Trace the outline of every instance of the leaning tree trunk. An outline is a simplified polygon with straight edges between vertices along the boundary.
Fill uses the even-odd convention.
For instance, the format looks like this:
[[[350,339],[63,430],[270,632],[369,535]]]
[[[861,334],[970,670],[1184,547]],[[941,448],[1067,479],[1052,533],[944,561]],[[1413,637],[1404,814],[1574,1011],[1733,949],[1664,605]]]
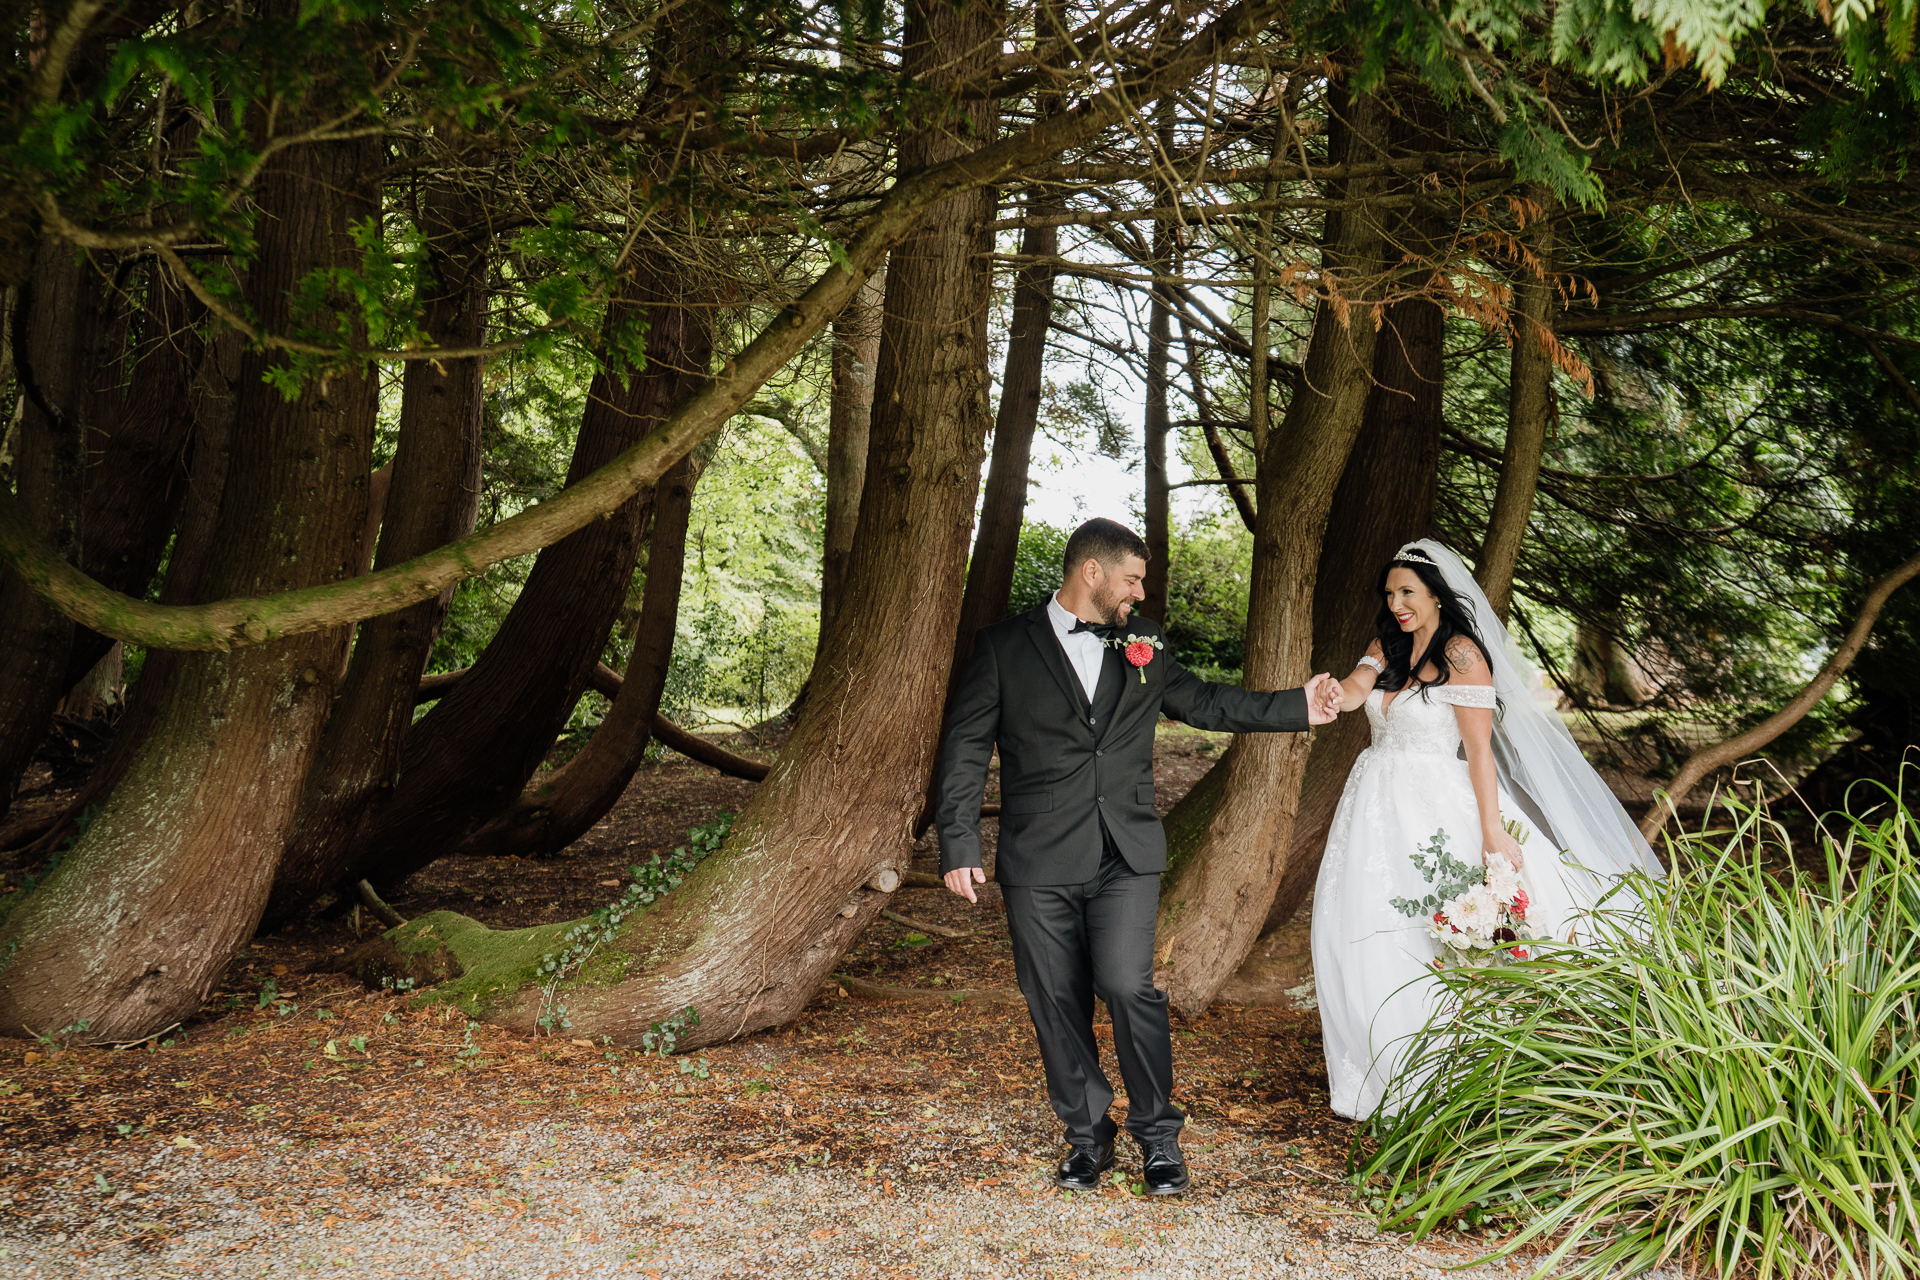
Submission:
[[[1522,266],[1513,287],[1514,297],[1508,426],[1497,490],[1475,576],[1502,624],[1507,620],[1512,597],[1513,577],[1533,506],[1552,407],[1554,261],[1554,226],[1551,194],[1536,185],[1528,193],[1539,208],[1538,219],[1525,230],[1528,246],[1538,260],[1538,271]]]
[[[200,601],[200,584],[213,544],[228,469],[242,359],[241,335],[228,331],[203,344],[202,356],[189,387],[190,440],[185,471],[185,494],[174,530],[158,597],[163,605],[187,605]],[[172,674],[182,654],[154,648],[147,652],[111,743],[69,805],[22,856],[34,865],[48,857],[72,832],[80,816],[100,805],[125,775],[171,687]]]
[[[1312,669],[1345,677],[1373,637],[1380,601],[1374,594],[1379,567],[1404,543],[1430,534],[1435,508],[1442,419],[1441,382],[1444,367],[1443,312],[1435,302],[1415,297],[1392,305],[1375,345],[1374,386],[1363,414],[1364,422],[1331,503],[1315,583]],[[1335,807],[1354,761],[1371,739],[1365,716],[1348,715],[1315,731],[1302,784],[1286,866],[1266,922],[1267,930],[1287,924],[1312,890]]]
[[[1140,610],[1143,616],[1165,624],[1170,581],[1171,523],[1167,444],[1171,429],[1170,417],[1171,309],[1166,285],[1155,284],[1150,297],[1146,360],[1145,398],[1143,413],[1143,496],[1144,536],[1149,552]],[[1174,226],[1163,219],[1154,223],[1152,246],[1152,273],[1163,277],[1177,274]],[[1162,145],[1171,145],[1170,132],[1161,130]]]
[[[414,707],[414,696],[450,599],[447,594],[361,623],[349,668],[307,786],[293,837],[282,859],[264,922],[270,928],[300,910],[338,868],[370,806],[392,791]],[[481,431],[484,400],[483,361],[474,358],[409,362],[403,376],[399,434],[375,568],[401,563],[471,532],[476,516],[481,475]],[[425,330],[444,347],[469,348],[482,344],[488,279],[488,228],[462,189],[438,185],[428,192],[424,213],[428,269],[422,283]]]
[[[833,323],[830,401],[819,635],[827,636],[843,595],[845,577],[854,547],[861,497],[865,483],[885,280],[884,269],[864,285]]]
[[[102,811],[50,879],[0,924],[0,949],[11,954],[0,993],[0,1025],[71,1034],[97,1042],[133,1040],[158,1032],[195,1011],[239,944],[254,931],[328,710],[344,632],[338,629],[223,653],[181,655],[151,729]],[[259,595],[332,581],[358,560],[378,385],[359,369],[335,369],[289,401],[265,380],[273,358],[256,350],[244,364],[228,484],[205,582],[212,593]],[[316,271],[356,269],[362,257],[352,229],[378,213],[361,184],[379,164],[377,143],[360,140],[295,147],[270,164],[257,185],[259,253],[248,279],[249,302],[268,332],[285,332],[294,321],[291,292]]]
[[[850,941],[877,915],[893,885],[909,856],[912,824],[927,784],[954,636],[954,615],[932,603],[959,592],[986,436],[986,335],[992,195],[974,190],[935,205],[890,255],[866,490],[843,602],[812,690],[775,765],[733,827],[728,843],[669,896],[631,920],[586,968],[587,981],[559,993],[536,986],[539,958],[557,947],[552,927],[497,934],[447,912],[421,918],[400,931],[402,946],[426,927],[447,941],[468,970],[444,992],[489,1020],[527,1031],[563,1003],[574,1033],[636,1044],[654,1022],[692,1005],[701,1021],[682,1046],[710,1043],[792,1019],[817,990]],[[906,67],[933,85],[951,88],[988,73],[1000,48],[1001,11],[992,5],[913,0],[908,7]],[[979,147],[993,125],[990,103],[962,99],[937,129],[903,135],[898,162],[909,173]]]
[[[1387,264],[1379,220],[1365,203],[1380,192],[1380,179],[1354,179],[1342,193],[1356,211],[1337,220],[1326,251],[1327,288],[1340,293],[1317,308],[1301,384],[1257,464],[1259,500],[1247,629],[1245,684],[1257,690],[1298,683],[1308,675],[1313,642],[1312,607],[1323,525],[1368,400],[1376,338],[1370,300],[1381,295]],[[1200,1014],[1256,942],[1285,869],[1308,744],[1305,734],[1240,734],[1214,771],[1219,781],[1184,799],[1169,818],[1170,869],[1163,883],[1155,977],[1185,1017]],[[1387,141],[1385,111],[1370,94],[1344,103],[1344,158],[1359,164],[1379,158]]]
[[[702,467],[697,451],[683,459],[661,479],[655,491],[644,595],[632,652],[611,709],[585,747],[556,772],[528,787],[511,810],[470,836],[455,852],[486,856],[537,856],[553,854],[587,833],[621,798],[642,762],[664,690],[675,638],[687,533],[694,490]]]
[[[1431,535],[1437,498],[1445,364],[1444,310],[1425,297],[1408,297],[1389,307],[1374,350],[1374,384],[1363,413],[1363,423],[1332,501],[1315,581],[1312,670],[1346,676],[1371,640],[1381,602],[1375,595],[1379,567],[1404,543]],[[1355,759],[1371,738],[1364,715],[1347,715],[1313,733],[1286,866],[1265,924],[1267,930],[1287,924],[1312,890],[1337,801]],[[1394,250],[1413,259],[1406,284],[1414,287],[1447,243],[1434,215],[1417,207],[1389,223]],[[1405,94],[1389,132],[1396,155],[1434,149],[1444,117],[1431,96]],[[1396,184],[1401,192],[1416,190],[1416,181]]]
[[[1033,226],[1023,232],[1021,254],[1030,261],[1016,274],[1013,293],[1013,313],[989,469],[959,617],[953,673],[964,672],[978,630],[1006,616],[1028,494],[1031,448],[1041,402],[1056,270],[1051,260],[1058,252],[1058,228]],[[1028,205],[1029,216],[1042,217],[1059,210],[1059,200],[1038,194]]]
[[[466,679],[413,728],[403,749],[398,781],[343,856],[311,873],[305,884],[315,890],[365,877],[389,887],[457,847],[474,831],[512,806],[537,769],[585,688],[623,602],[635,567],[652,499],[651,488],[626,501],[619,509],[543,551],[512,609]],[[593,379],[568,478],[570,486],[652,431],[708,369],[712,344],[711,310],[692,296],[692,283],[663,249],[646,248],[637,255],[608,325],[641,322],[647,327],[645,369],[609,368]]]

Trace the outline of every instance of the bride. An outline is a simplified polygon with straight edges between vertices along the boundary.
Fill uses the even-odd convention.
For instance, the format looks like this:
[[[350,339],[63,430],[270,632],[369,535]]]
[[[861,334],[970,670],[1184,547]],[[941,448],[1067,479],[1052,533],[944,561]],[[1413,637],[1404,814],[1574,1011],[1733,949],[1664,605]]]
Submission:
[[[1646,842],[1581,754],[1559,716],[1531,700],[1532,675],[1460,558],[1437,541],[1424,540],[1405,545],[1381,572],[1378,635],[1343,686],[1342,712],[1365,706],[1373,741],[1354,764],[1334,817],[1316,884],[1311,932],[1313,965],[1334,1111],[1362,1119],[1380,1108],[1404,1041],[1428,1022],[1442,991],[1431,969],[1437,949],[1424,918],[1410,920],[1390,900],[1422,898],[1433,889],[1411,859],[1443,832],[1450,852],[1463,862],[1502,860],[1517,870],[1530,901],[1526,917],[1534,933],[1563,938],[1615,877],[1631,869],[1662,873]],[[1525,840],[1510,835],[1506,822],[1514,821]]]

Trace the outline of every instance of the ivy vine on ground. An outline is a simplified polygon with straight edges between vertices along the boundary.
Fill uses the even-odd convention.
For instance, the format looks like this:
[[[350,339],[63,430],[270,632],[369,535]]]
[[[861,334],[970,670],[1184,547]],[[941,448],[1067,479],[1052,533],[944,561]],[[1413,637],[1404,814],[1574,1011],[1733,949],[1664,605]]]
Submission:
[[[654,903],[679,886],[700,862],[721,848],[735,818],[732,811],[722,810],[711,823],[691,827],[686,843],[675,847],[665,859],[656,851],[646,863],[628,867],[633,879],[619,899],[600,908],[564,932],[560,950],[542,955],[538,970],[543,988],[537,1025],[546,1032],[571,1029],[568,1005],[554,1001],[561,981],[580,972],[602,944],[612,941],[622,924],[632,913]],[[670,1032],[662,1035],[662,1024],[653,1024],[654,1037],[669,1046],[661,1051],[667,1053],[676,1037]],[[690,1026],[698,1023],[691,1007],[668,1021],[676,1026],[691,1016]]]

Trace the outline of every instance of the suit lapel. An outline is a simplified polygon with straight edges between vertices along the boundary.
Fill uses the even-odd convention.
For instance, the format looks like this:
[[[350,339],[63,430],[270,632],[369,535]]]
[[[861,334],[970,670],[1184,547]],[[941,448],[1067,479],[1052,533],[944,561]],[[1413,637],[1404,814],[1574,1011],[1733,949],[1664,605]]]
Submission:
[[[1117,711],[1127,691],[1127,675],[1133,669],[1125,660],[1121,650],[1113,646],[1106,646],[1099,679],[1096,688],[1093,711],[1097,719],[1096,741],[1103,740],[1117,719]]]
[[[1044,604],[1031,618],[1028,629],[1029,638],[1038,650],[1046,666],[1069,699],[1086,715],[1091,710],[1080,680],[1068,664],[1065,653],[1054,631]]]

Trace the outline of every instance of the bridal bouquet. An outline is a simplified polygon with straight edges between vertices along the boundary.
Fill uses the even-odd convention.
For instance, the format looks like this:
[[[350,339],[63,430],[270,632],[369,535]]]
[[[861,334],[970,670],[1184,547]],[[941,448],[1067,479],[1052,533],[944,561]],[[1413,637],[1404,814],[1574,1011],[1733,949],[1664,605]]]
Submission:
[[[1434,967],[1487,967],[1530,958],[1532,936],[1527,932],[1528,897],[1516,871],[1500,859],[1485,866],[1470,865],[1456,858],[1448,849],[1445,830],[1437,831],[1425,849],[1410,856],[1434,890],[1421,899],[1394,898],[1390,903],[1405,915],[1430,919],[1429,935],[1440,945]],[[1524,841],[1524,829],[1510,822],[1507,830]]]

